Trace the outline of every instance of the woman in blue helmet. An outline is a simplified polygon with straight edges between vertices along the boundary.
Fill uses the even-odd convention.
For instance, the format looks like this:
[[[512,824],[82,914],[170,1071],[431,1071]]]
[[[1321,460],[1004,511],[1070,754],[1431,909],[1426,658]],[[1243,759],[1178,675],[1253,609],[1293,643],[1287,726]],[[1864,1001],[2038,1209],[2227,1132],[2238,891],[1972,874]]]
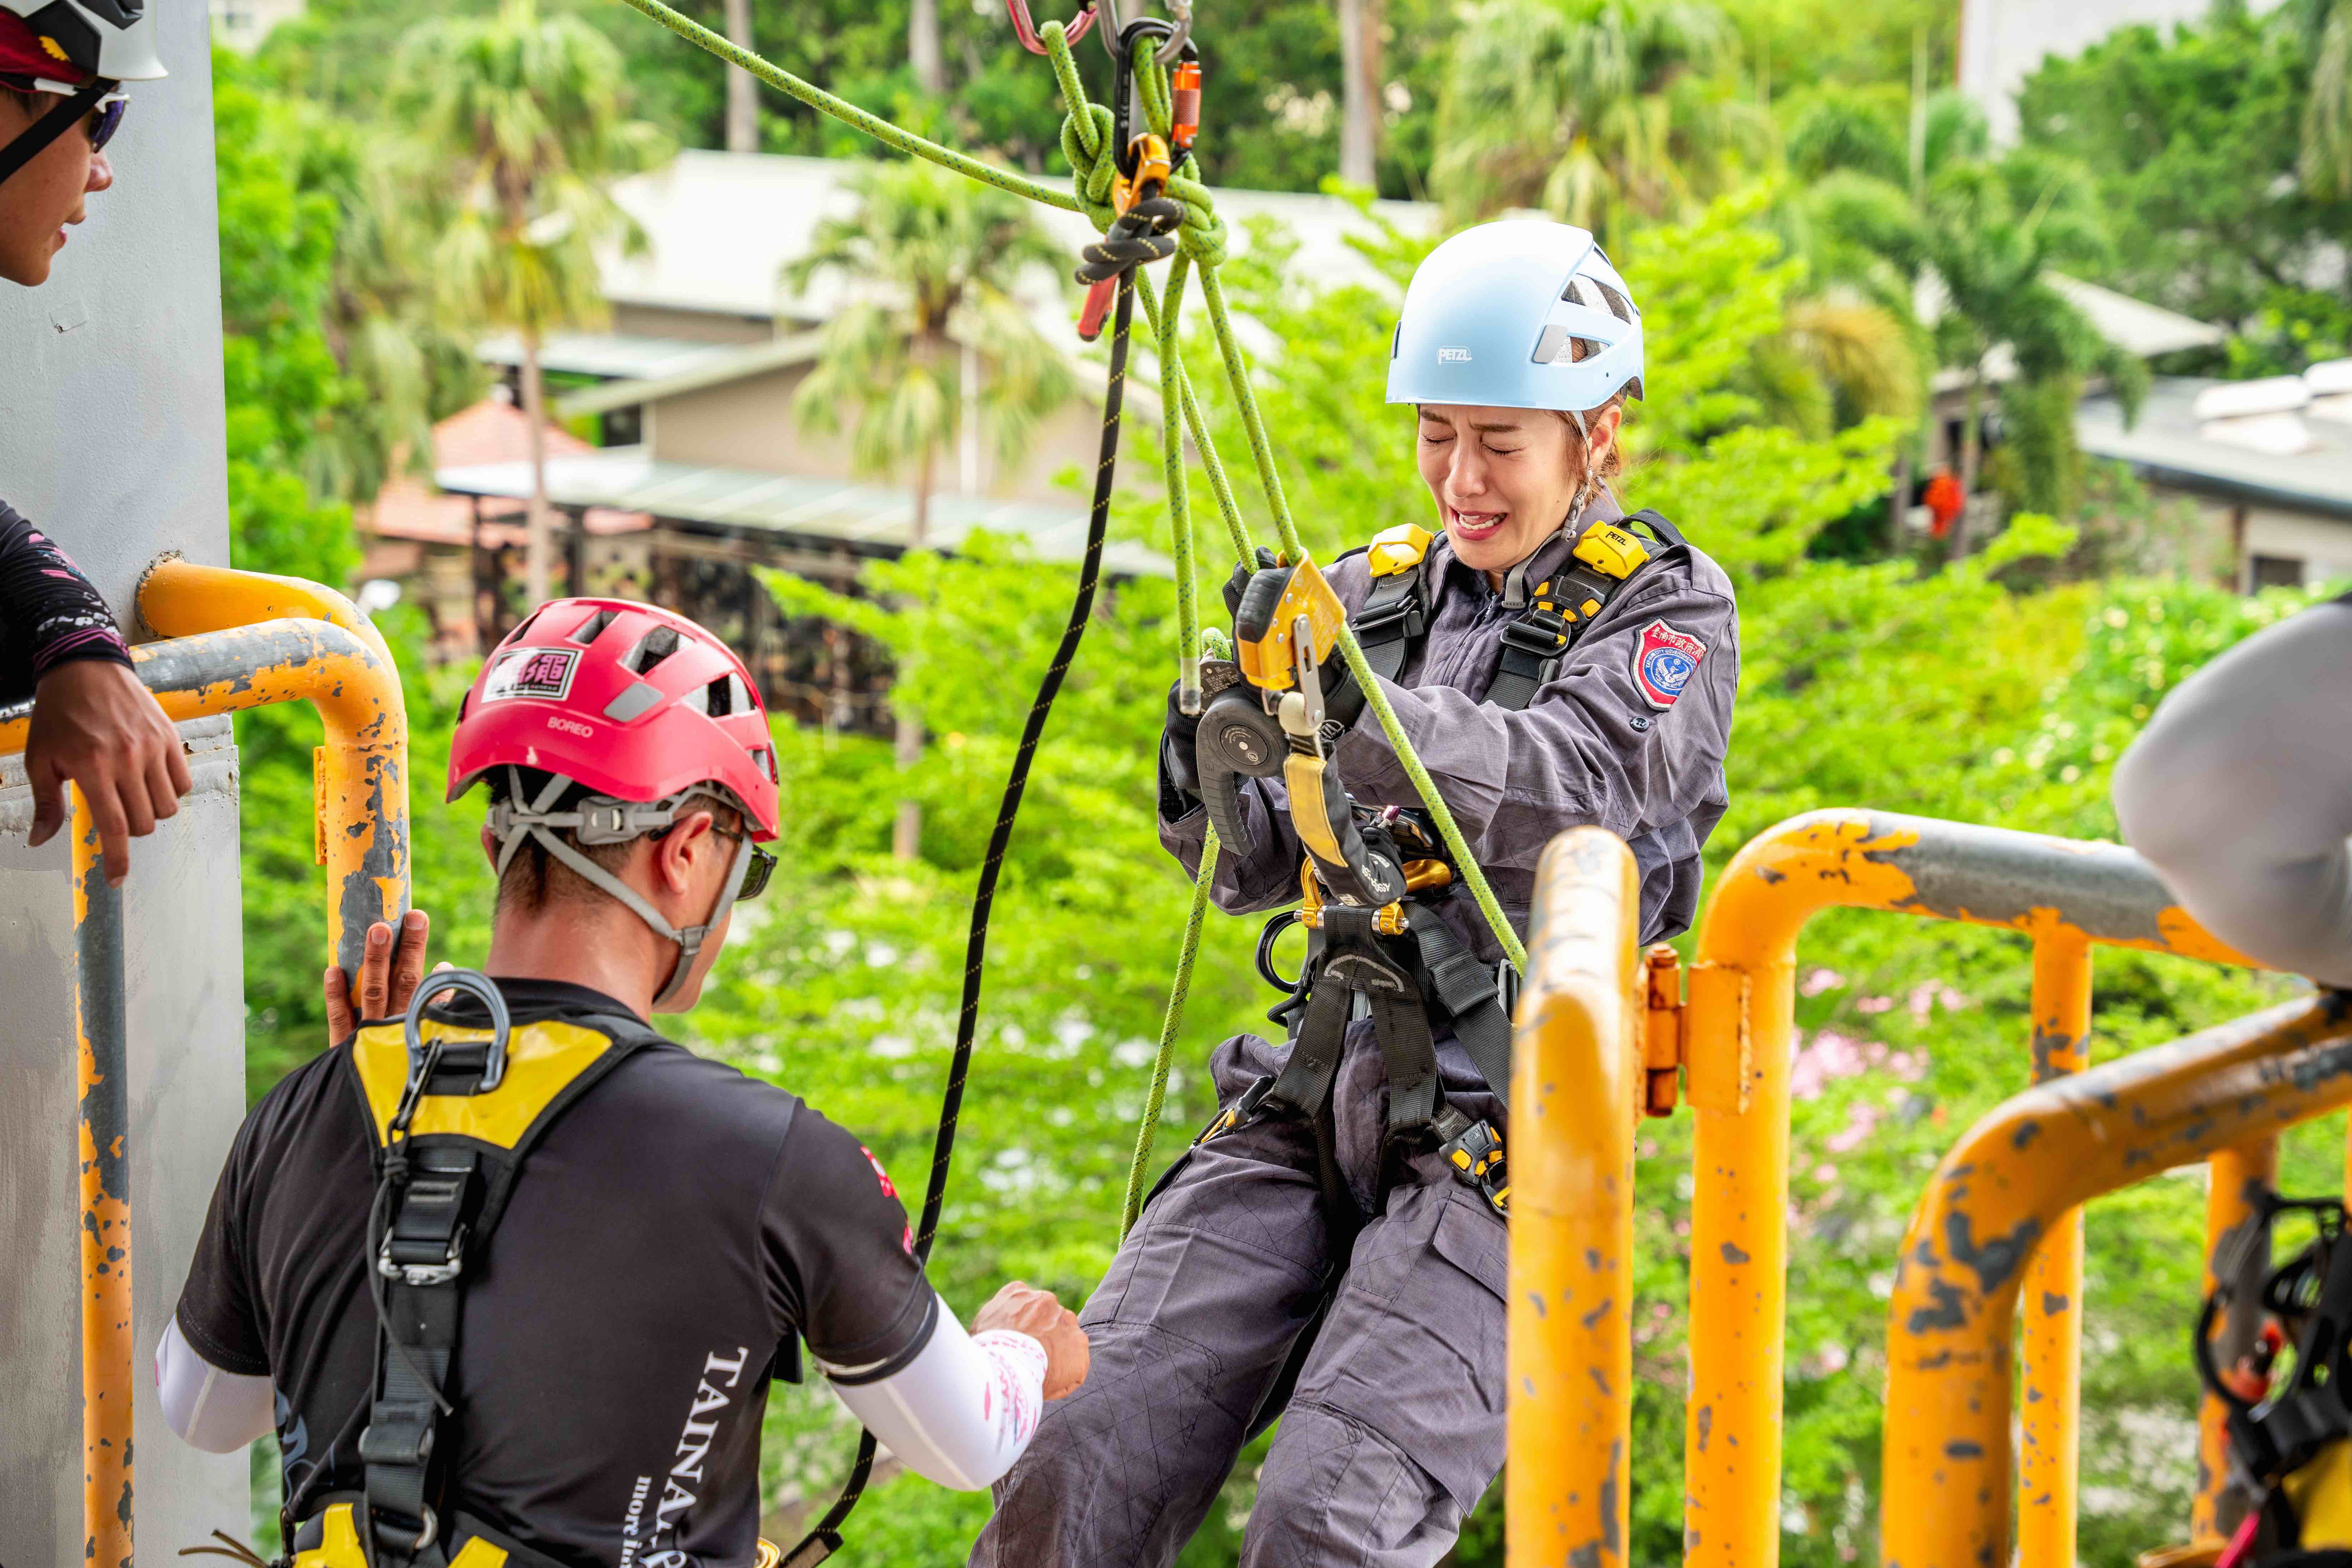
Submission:
[[[1218,1046],[1211,1062],[1223,1110],[1160,1183],[1082,1316],[1093,1359],[1085,1387],[1048,1413],[1029,1453],[1005,1479],[972,1562],[1014,1568],[1171,1563],[1206,1512],[1251,1432],[1280,1415],[1241,1554],[1243,1564],[1433,1564],[1504,1460],[1507,1197],[1496,1173],[1465,1178],[1450,1153],[1504,1141],[1507,1029],[1495,999],[1501,951],[1466,897],[1438,897],[1411,910],[1412,935],[1389,944],[1427,1005],[1425,1034],[1342,994],[1318,1023],[1316,999],[1293,1011],[1287,1045],[1243,1035]],[[1545,221],[1481,225],[1440,245],[1414,275],[1391,346],[1387,401],[1413,406],[1397,438],[1412,442],[1434,514],[1429,530],[1396,530],[1328,571],[1389,700],[1522,935],[1539,852],[1563,828],[1597,823],[1630,843],[1641,872],[1643,941],[1685,930],[1696,910],[1702,847],[1727,803],[1722,768],[1738,682],[1737,606],[1723,571],[1655,513],[1626,518],[1612,489],[1625,401],[1643,395],[1642,321],[1625,283],[1585,231]],[[1213,896],[1230,912],[1278,909],[1298,900],[1303,850],[1279,776],[1238,778]],[[1356,807],[1414,809],[1420,798],[1349,678],[1327,692],[1324,748]],[[1171,853],[1194,868],[1209,826],[1202,772],[1225,765],[1172,700],[1161,755],[1160,830]],[[1388,1065],[1433,1053],[1437,1086],[1394,1093]],[[1418,1096],[1430,1112],[1400,1128],[1399,1102]],[[1325,903],[1318,953],[1331,951],[1334,904]]]

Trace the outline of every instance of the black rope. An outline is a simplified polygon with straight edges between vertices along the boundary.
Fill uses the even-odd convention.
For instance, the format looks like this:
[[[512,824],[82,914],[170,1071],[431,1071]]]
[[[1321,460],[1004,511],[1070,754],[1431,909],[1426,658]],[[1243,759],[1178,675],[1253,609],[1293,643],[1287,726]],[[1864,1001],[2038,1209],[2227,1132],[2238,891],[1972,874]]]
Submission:
[[[1119,271],[1107,393],[1087,546],[1076,592],[1058,647],[1038,687],[1006,784],[973,899],[956,1043],[946,1085],[928,1185],[913,1248],[918,1264],[928,1263],[941,1214],[961,1108],[976,1038],[989,920],[1000,872],[1034,760],[1058,690],[1081,645],[1098,584],[1118,447],[1128,345],[1134,295],[1133,261]],[[841,1495],[819,1522],[782,1561],[780,1568],[812,1568],[841,1547],[841,1530],[869,1482],[877,1443],[869,1430],[861,1436],[853,1467]]]

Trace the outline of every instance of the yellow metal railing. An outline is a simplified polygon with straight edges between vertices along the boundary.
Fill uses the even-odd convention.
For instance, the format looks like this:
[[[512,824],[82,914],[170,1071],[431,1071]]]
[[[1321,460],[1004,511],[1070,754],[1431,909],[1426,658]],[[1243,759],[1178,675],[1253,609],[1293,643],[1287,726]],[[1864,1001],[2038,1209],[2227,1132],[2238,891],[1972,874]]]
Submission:
[[[2048,1084],[2085,1067],[2094,946],[2113,944],[2249,965],[2178,909],[2145,861],[2119,847],[1888,814],[1824,810],[1784,822],[1747,845],[1725,870],[1700,927],[1686,1002],[1678,1002],[1669,949],[1632,982],[1640,1009],[1619,1061],[1587,1069],[1583,1090],[1594,1103],[1627,1103],[1629,1116],[1568,1124],[1592,1185],[1546,1195],[1587,1227],[1631,1226],[1630,1183],[1611,1194],[1599,1177],[1630,1144],[1632,1105],[1664,1108],[1678,1058],[1696,1119],[1689,1328],[1691,1378],[1685,1420],[1685,1562],[1708,1568],[1770,1568],[1780,1549],[1789,1148],[1789,1075],[1794,1037],[1794,944],[1806,921],[1827,907],[1866,908],[2011,929],[2033,939],[2032,1077]],[[2069,1568],[2074,1560],[2079,1432],[2082,1245],[2079,1215],[2062,1206],[2015,1262],[2035,1289],[2024,1335],[2028,1400],[2017,1510],[2028,1568]],[[1567,1040],[1616,1040],[1591,930],[1618,869],[1580,830],[1548,851],[1538,878],[1538,919],[1578,913],[1582,936],[1553,954],[1538,944],[1518,1022],[1519,1075],[1531,1054],[1559,1055]],[[1545,1521],[1608,1487],[1622,1510],[1622,1450],[1587,1437],[1584,1418],[1521,1421],[1514,1408],[1509,1494],[1515,1565],[1557,1559],[1518,1550],[1522,1509]],[[1559,1171],[1541,1124],[1515,1113],[1514,1270],[1570,1269],[1564,1241],[1526,1223],[1529,1170]],[[1517,1368],[1569,1356],[1609,1373],[1578,1318],[1536,1312],[1514,1280],[1512,1393],[1533,1405]],[[2242,1176],[2268,1168],[2274,1135],[2265,1131],[2217,1152],[2208,1232],[2214,1245],[2250,1219]],[[2227,1469],[2212,1466],[2195,1531],[2204,1540],[2227,1525],[2219,1500]],[[1622,1387],[1593,1419],[1613,1435],[1630,1430],[1630,1394]],[[1599,1327],[1628,1342],[1607,1354],[1630,1356],[1630,1320],[1622,1291]],[[1611,943],[1630,948],[1637,909],[1620,900]],[[1605,1563],[1622,1551],[1622,1529],[1571,1542],[1600,1542]],[[2218,1412],[2208,1410],[2202,1436],[2210,1450],[2221,1438]]]
[[[2252,1125],[2273,1132],[2352,1102],[2352,1015],[2322,1000],[2281,1006],[2021,1092],[1979,1121],[1942,1160],[1906,1235],[1890,1307],[1889,1366],[1884,1444],[1881,1560],[1912,1568],[1970,1568],[2010,1562],[2012,1383],[2010,1346],[2026,1275],[2022,1258],[2082,1203],[2180,1165],[2221,1155]]]
[[[1605,830],[1582,826],[1557,837],[1540,859],[1529,942],[1529,984],[1519,1003],[1512,1072],[1507,1531],[1511,1563],[1577,1563],[1581,1568],[1623,1568],[1628,1528],[1631,1443],[1633,1129],[1643,1076],[1636,1033],[1643,1013],[1636,942],[1640,885],[1631,851]]]
[[[345,972],[356,974],[369,923],[398,920],[407,908],[409,865],[406,724],[397,671],[382,638],[341,594],[300,581],[196,566],[169,557],[153,566],[139,590],[141,618],[173,639],[134,648],[134,670],[174,722],[290,700],[312,701],[324,720],[327,741],[315,753],[318,863],[328,868],[327,947]],[[132,1554],[131,1382],[136,1357],[131,1323],[127,1062],[121,893],[105,883],[96,827],[77,789],[73,839],[77,958],[76,1015],[79,1066],[85,1563],[127,1568]],[[29,703],[0,710],[0,755],[22,752],[29,727]]]

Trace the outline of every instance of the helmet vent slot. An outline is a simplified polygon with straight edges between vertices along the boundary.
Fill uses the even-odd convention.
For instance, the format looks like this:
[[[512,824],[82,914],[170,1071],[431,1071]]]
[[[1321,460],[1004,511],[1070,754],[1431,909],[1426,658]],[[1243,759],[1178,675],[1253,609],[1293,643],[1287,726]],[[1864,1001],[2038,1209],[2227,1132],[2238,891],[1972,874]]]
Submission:
[[[633,672],[643,677],[677,650],[680,639],[677,629],[665,626],[656,627],[647,633],[622,663]]]
[[[569,640],[579,645],[585,646],[593,644],[618,616],[619,612],[609,608],[596,610],[570,635]]]
[[[705,698],[705,711],[712,718],[725,717],[733,711],[732,692],[730,686],[730,677],[723,676],[708,682]]]

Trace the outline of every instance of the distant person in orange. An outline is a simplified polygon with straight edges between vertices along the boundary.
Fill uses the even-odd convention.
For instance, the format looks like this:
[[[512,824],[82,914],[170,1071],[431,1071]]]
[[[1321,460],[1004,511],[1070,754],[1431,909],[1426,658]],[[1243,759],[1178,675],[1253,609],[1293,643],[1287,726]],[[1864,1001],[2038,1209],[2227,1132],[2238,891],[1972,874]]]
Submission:
[[[1948,468],[1939,468],[1923,489],[1922,500],[1931,513],[1930,533],[1938,541],[1948,537],[1953,525],[1965,509],[1966,496],[1959,482]]]

